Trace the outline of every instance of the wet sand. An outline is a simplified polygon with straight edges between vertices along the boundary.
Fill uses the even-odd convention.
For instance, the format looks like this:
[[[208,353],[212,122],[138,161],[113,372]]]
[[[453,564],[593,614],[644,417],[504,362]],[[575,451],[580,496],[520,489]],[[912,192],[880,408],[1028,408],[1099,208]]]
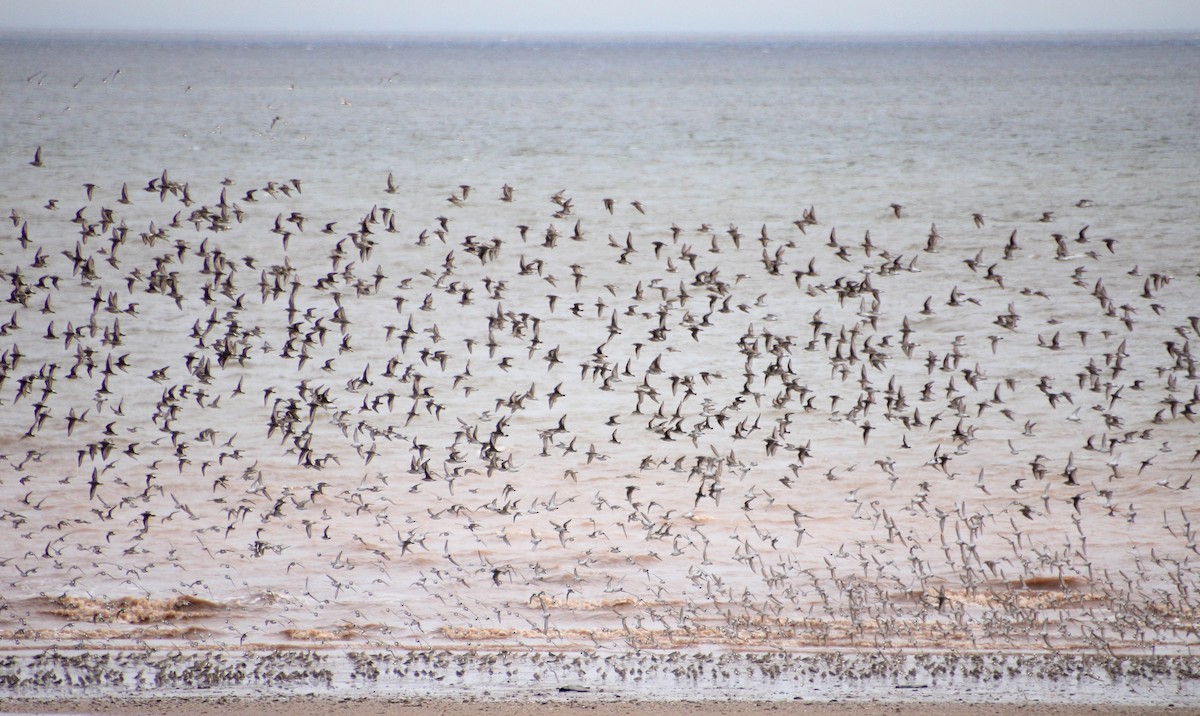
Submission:
[[[371,714],[444,714],[448,716],[516,716],[520,714],[614,716],[635,710],[646,716],[681,716],[690,714],[754,716],[779,713],[830,716],[857,714],[924,714],[928,716],[1003,716],[1018,714],[1025,716],[1106,716],[1110,714],[1135,714],[1143,716],[1189,712],[1173,705],[1151,706],[1044,704],[989,704],[967,703],[935,704],[909,702],[875,701],[824,703],[792,702],[620,701],[588,703],[549,699],[522,703],[478,701],[313,697],[272,699],[189,699],[167,698],[130,699],[126,698],[61,700],[34,703],[0,700],[0,712],[118,714],[151,714],[170,713],[188,716],[250,714],[262,716],[304,716],[333,713],[355,716]]]
[[[1156,713],[1200,708],[1194,659],[1182,656],[928,652],[920,654],[855,653],[837,650],[817,653],[693,652],[607,654],[576,652],[386,652],[273,650],[234,652],[188,652],[150,649],[138,652],[43,652],[37,655],[11,655],[0,661],[0,713],[449,713],[627,713],[634,708],[655,713],[840,713],[925,711],[937,714],[980,713]]]

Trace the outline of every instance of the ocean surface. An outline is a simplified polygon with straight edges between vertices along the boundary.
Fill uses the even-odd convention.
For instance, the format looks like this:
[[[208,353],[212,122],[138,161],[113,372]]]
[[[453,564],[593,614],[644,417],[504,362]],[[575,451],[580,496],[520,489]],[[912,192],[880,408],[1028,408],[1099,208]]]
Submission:
[[[10,37],[0,38],[0,255],[7,302],[0,311],[0,642],[12,649],[552,649],[617,654],[646,649],[930,651],[1193,655],[1197,625],[1198,379],[1192,344],[1200,330],[1200,42],[1190,35],[643,42],[212,41]]]

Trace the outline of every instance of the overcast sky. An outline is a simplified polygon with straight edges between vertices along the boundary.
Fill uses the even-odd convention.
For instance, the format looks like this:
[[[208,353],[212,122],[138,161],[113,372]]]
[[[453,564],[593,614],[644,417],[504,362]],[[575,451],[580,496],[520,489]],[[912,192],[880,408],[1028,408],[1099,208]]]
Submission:
[[[850,34],[1023,32],[1200,31],[1200,0],[441,0],[196,0],[188,3],[169,0],[1,0],[0,29],[15,30],[220,32],[297,34],[485,34],[489,35],[636,34]]]

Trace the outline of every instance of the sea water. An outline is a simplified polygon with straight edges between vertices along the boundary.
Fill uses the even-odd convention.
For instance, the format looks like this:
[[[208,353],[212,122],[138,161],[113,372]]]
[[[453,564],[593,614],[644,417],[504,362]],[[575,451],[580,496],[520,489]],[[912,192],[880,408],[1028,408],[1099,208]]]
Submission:
[[[309,41],[10,36],[0,43],[1,255],[10,295],[1,316],[2,635],[13,646],[563,649],[978,649],[1189,654],[1195,637],[1195,365],[1191,358],[1200,310],[1195,205],[1200,192],[1200,47],[1188,36],[1036,37],[675,41]]]

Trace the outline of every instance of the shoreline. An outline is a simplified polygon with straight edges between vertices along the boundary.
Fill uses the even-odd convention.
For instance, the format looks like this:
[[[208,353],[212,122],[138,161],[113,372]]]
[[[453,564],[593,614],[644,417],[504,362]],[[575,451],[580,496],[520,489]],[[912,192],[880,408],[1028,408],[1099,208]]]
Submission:
[[[423,712],[472,713],[473,704],[487,704],[489,714],[525,712],[534,703],[546,713],[600,713],[637,704],[657,713],[673,714],[727,707],[743,714],[801,708],[813,713],[850,713],[845,708],[914,707],[938,709],[986,708],[997,714],[1039,709],[1041,713],[1163,712],[1167,708],[1200,709],[1200,657],[1189,655],[1111,655],[1096,653],[876,653],[684,652],[422,651],[418,652],[269,650],[220,652],[151,648],[135,651],[52,650],[7,654],[0,658],[0,712],[151,713],[165,710],[195,713],[298,713],[310,703],[316,712],[374,713],[384,706]]]
[[[911,701],[848,700],[835,702],[787,701],[706,701],[616,700],[599,702],[547,699],[508,702],[479,700],[366,697],[326,696],[262,698],[196,697],[90,698],[25,701],[0,698],[0,713],[152,714],[173,713],[194,716],[253,714],[261,716],[313,716],[327,712],[355,716],[370,714],[446,714],[450,716],[517,716],[524,714],[611,716],[628,713],[634,708],[647,716],[687,716],[695,713],[716,716],[755,716],[782,713],[834,716],[881,713],[922,714],[929,716],[1066,716],[1124,714],[1147,716],[1178,713],[1191,707],[1168,702],[1160,705],[1033,703],[930,703]]]

